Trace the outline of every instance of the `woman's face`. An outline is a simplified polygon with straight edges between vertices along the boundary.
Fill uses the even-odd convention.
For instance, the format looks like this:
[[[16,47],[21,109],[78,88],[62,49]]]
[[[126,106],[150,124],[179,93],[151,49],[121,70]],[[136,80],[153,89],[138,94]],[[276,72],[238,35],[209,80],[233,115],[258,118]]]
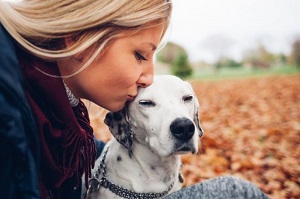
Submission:
[[[76,97],[87,99],[110,111],[117,111],[122,109],[127,101],[132,101],[137,94],[138,87],[145,87],[149,85],[153,82],[154,69],[153,62],[153,58],[156,48],[160,42],[163,30],[163,25],[145,29],[133,34],[116,39],[107,46],[105,50],[88,67],[78,74],[64,80]]]

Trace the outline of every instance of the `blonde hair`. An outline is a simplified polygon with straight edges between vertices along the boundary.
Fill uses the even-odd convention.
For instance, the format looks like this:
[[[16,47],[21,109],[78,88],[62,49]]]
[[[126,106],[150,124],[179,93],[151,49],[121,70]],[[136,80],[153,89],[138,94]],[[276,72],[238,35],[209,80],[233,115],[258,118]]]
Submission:
[[[97,48],[91,57],[77,73],[83,70],[104,48],[110,40],[127,31],[136,31],[150,27],[157,23],[161,23],[165,24],[165,32],[169,24],[172,8],[171,0],[47,0],[24,0],[18,3],[4,2],[0,1],[0,19],[2,24],[11,35],[21,46],[34,55],[44,59],[54,61],[63,58],[75,55],[97,44]],[[68,37],[74,41],[71,45],[65,46],[65,40]]]

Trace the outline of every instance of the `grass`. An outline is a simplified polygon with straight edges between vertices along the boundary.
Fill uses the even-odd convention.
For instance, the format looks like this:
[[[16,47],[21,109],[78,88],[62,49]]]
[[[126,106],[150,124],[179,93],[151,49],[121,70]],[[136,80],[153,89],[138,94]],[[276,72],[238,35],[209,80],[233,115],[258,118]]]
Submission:
[[[195,71],[193,75],[188,79],[195,80],[214,80],[230,78],[235,78],[256,77],[264,76],[279,75],[283,75],[296,74],[300,73],[300,68],[298,67],[293,66],[289,65],[275,65],[267,69],[256,69],[243,67],[237,68],[222,68],[218,70],[212,69],[214,68],[199,69]]]

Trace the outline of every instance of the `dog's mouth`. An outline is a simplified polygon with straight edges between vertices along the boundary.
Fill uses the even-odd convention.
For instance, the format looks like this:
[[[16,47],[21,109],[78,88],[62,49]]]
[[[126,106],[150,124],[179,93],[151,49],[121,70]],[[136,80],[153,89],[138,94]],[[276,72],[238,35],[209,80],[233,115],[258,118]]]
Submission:
[[[190,153],[195,154],[197,152],[194,146],[190,144],[181,144],[183,145],[175,146],[173,153],[174,154],[180,155]]]

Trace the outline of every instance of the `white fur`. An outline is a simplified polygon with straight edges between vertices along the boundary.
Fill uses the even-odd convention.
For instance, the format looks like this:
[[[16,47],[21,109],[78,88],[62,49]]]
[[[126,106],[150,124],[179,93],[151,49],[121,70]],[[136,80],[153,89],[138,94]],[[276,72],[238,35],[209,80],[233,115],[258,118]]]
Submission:
[[[166,191],[173,181],[175,186],[171,189],[171,193],[182,188],[178,179],[181,163],[179,154],[191,152],[195,154],[198,150],[198,140],[200,132],[195,121],[195,114],[198,110],[199,105],[196,97],[190,84],[174,76],[155,76],[153,84],[146,88],[140,88],[139,93],[133,102],[128,105],[128,118],[132,128],[133,136],[132,146],[130,147],[131,155],[129,155],[129,151],[114,138],[108,143],[103,151],[109,148],[106,158],[107,176],[110,181],[118,185],[139,193],[160,192]],[[195,132],[192,138],[184,143],[182,143],[173,136],[170,130],[170,124],[177,118],[187,118],[193,122],[195,127]],[[107,189],[101,187],[98,192],[92,194],[89,198],[104,198],[111,199],[119,197]],[[144,100],[151,100],[156,106],[146,106],[139,104]],[[177,148],[184,145],[190,147],[190,151],[181,151]],[[189,96],[193,96],[193,100],[186,102],[183,100],[184,96]],[[95,169],[97,169],[101,156],[96,163]],[[122,160],[117,161],[117,157],[121,157]]]

